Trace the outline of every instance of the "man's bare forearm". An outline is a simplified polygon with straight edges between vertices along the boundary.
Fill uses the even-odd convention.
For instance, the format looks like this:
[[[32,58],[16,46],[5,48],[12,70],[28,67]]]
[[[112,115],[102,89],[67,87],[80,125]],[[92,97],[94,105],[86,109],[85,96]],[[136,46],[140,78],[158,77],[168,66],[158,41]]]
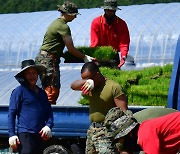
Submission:
[[[71,85],[71,89],[76,90],[81,90],[81,88],[84,84],[86,81],[87,80],[80,79],[82,80],[77,80],[72,83]]]

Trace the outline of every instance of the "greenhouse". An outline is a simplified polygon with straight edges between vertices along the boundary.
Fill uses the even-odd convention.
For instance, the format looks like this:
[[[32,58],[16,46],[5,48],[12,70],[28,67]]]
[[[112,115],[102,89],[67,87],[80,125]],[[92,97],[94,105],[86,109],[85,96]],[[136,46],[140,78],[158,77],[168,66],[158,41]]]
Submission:
[[[126,21],[130,34],[130,46],[129,53],[134,59],[136,67],[141,67],[153,65],[163,65],[169,63],[173,63],[174,56],[177,44],[177,41],[180,34],[180,3],[161,3],[159,4],[131,5],[132,6],[119,6],[122,10],[115,12],[119,17]],[[39,51],[44,35],[48,26],[52,21],[60,16],[59,12],[55,10],[56,11],[48,11],[27,13],[9,14],[0,14],[0,80],[1,89],[0,92],[0,104],[8,104],[10,93],[19,83],[13,78],[20,66],[22,60],[32,58],[33,60]],[[103,14],[103,9],[97,8],[93,8],[91,9],[79,9],[80,14],[72,23],[68,23],[71,29],[73,39],[75,47],[84,46],[90,46],[90,29],[91,21],[96,17]],[[80,96],[80,93],[71,90],[69,84],[80,77],[80,69],[82,64],[64,64],[62,58],[61,69],[61,79],[62,83],[61,92],[57,103],[63,105],[75,104]],[[76,95],[75,99],[71,99]]]

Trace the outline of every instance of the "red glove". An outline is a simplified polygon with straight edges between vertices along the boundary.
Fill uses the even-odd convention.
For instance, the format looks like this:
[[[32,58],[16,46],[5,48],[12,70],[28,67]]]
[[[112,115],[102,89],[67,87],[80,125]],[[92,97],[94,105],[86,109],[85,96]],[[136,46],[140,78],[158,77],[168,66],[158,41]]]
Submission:
[[[123,58],[121,58],[120,64],[117,66],[120,68],[124,65],[125,61],[125,57]]]

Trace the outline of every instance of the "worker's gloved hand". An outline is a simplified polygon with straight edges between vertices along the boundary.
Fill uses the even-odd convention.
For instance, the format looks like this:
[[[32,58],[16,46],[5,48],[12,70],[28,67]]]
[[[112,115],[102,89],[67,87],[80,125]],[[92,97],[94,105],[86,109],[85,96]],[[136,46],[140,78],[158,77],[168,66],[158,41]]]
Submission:
[[[9,144],[12,149],[15,150],[18,148],[18,144],[20,144],[20,142],[18,136],[14,135],[16,136],[11,136],[9,139]]]
[[[56,104],[56,101],[59,95],[59,89],[55,87],[50,85],[51,86],[48,86],[44,89],[47,94],[49,102],[52,104]]]
[[[47,126],[43,127],[39,133],[40,133],[42,138],[44,139],[42,140],[47,140],[51,137],[52,137],[51,129]]]
[[[90,62],[96,59],[90,56],[86,55],[85,55],[84,59],[83,59],[86,64],[86,62]]]
[[[86,82],[84,84],[81,88],[83,94],[88,95],[90,92],[94,87],[94,81],[91,79],[90,79],[86,80]]]
[[[122,57],[119,65],[117,66],[120,68],[124,65],[126,57]]]

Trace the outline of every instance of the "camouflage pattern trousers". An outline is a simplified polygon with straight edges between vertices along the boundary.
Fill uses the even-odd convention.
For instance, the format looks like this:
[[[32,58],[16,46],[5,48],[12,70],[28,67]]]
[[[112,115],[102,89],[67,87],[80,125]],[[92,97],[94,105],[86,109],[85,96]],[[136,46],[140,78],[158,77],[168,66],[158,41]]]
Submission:
[[[117,150],[113,144],[112,146],[112,138],[108,137],[108,135],[106,133],[106,127],[104,127],[99,123],[95,123],[93,122],[90,126],[87,132],[86,149],[85,153],[88,154],[98,154],[96,153],[101,154],[116,154],[118,153]]]
[[[46,71],[45,73],[40,75],[40,78],[42,83],[42,87],[45,88],[49,86],[49,85],[53,85],[51,86],[58,88],[56,89],[60,89],[60,72],[59,67],[60,61],[60,57],[57,58],[53,57],[49,54],[43,54],[39,53],[35,59],[35,63],[38,64],[44,65],[46,67]]]

